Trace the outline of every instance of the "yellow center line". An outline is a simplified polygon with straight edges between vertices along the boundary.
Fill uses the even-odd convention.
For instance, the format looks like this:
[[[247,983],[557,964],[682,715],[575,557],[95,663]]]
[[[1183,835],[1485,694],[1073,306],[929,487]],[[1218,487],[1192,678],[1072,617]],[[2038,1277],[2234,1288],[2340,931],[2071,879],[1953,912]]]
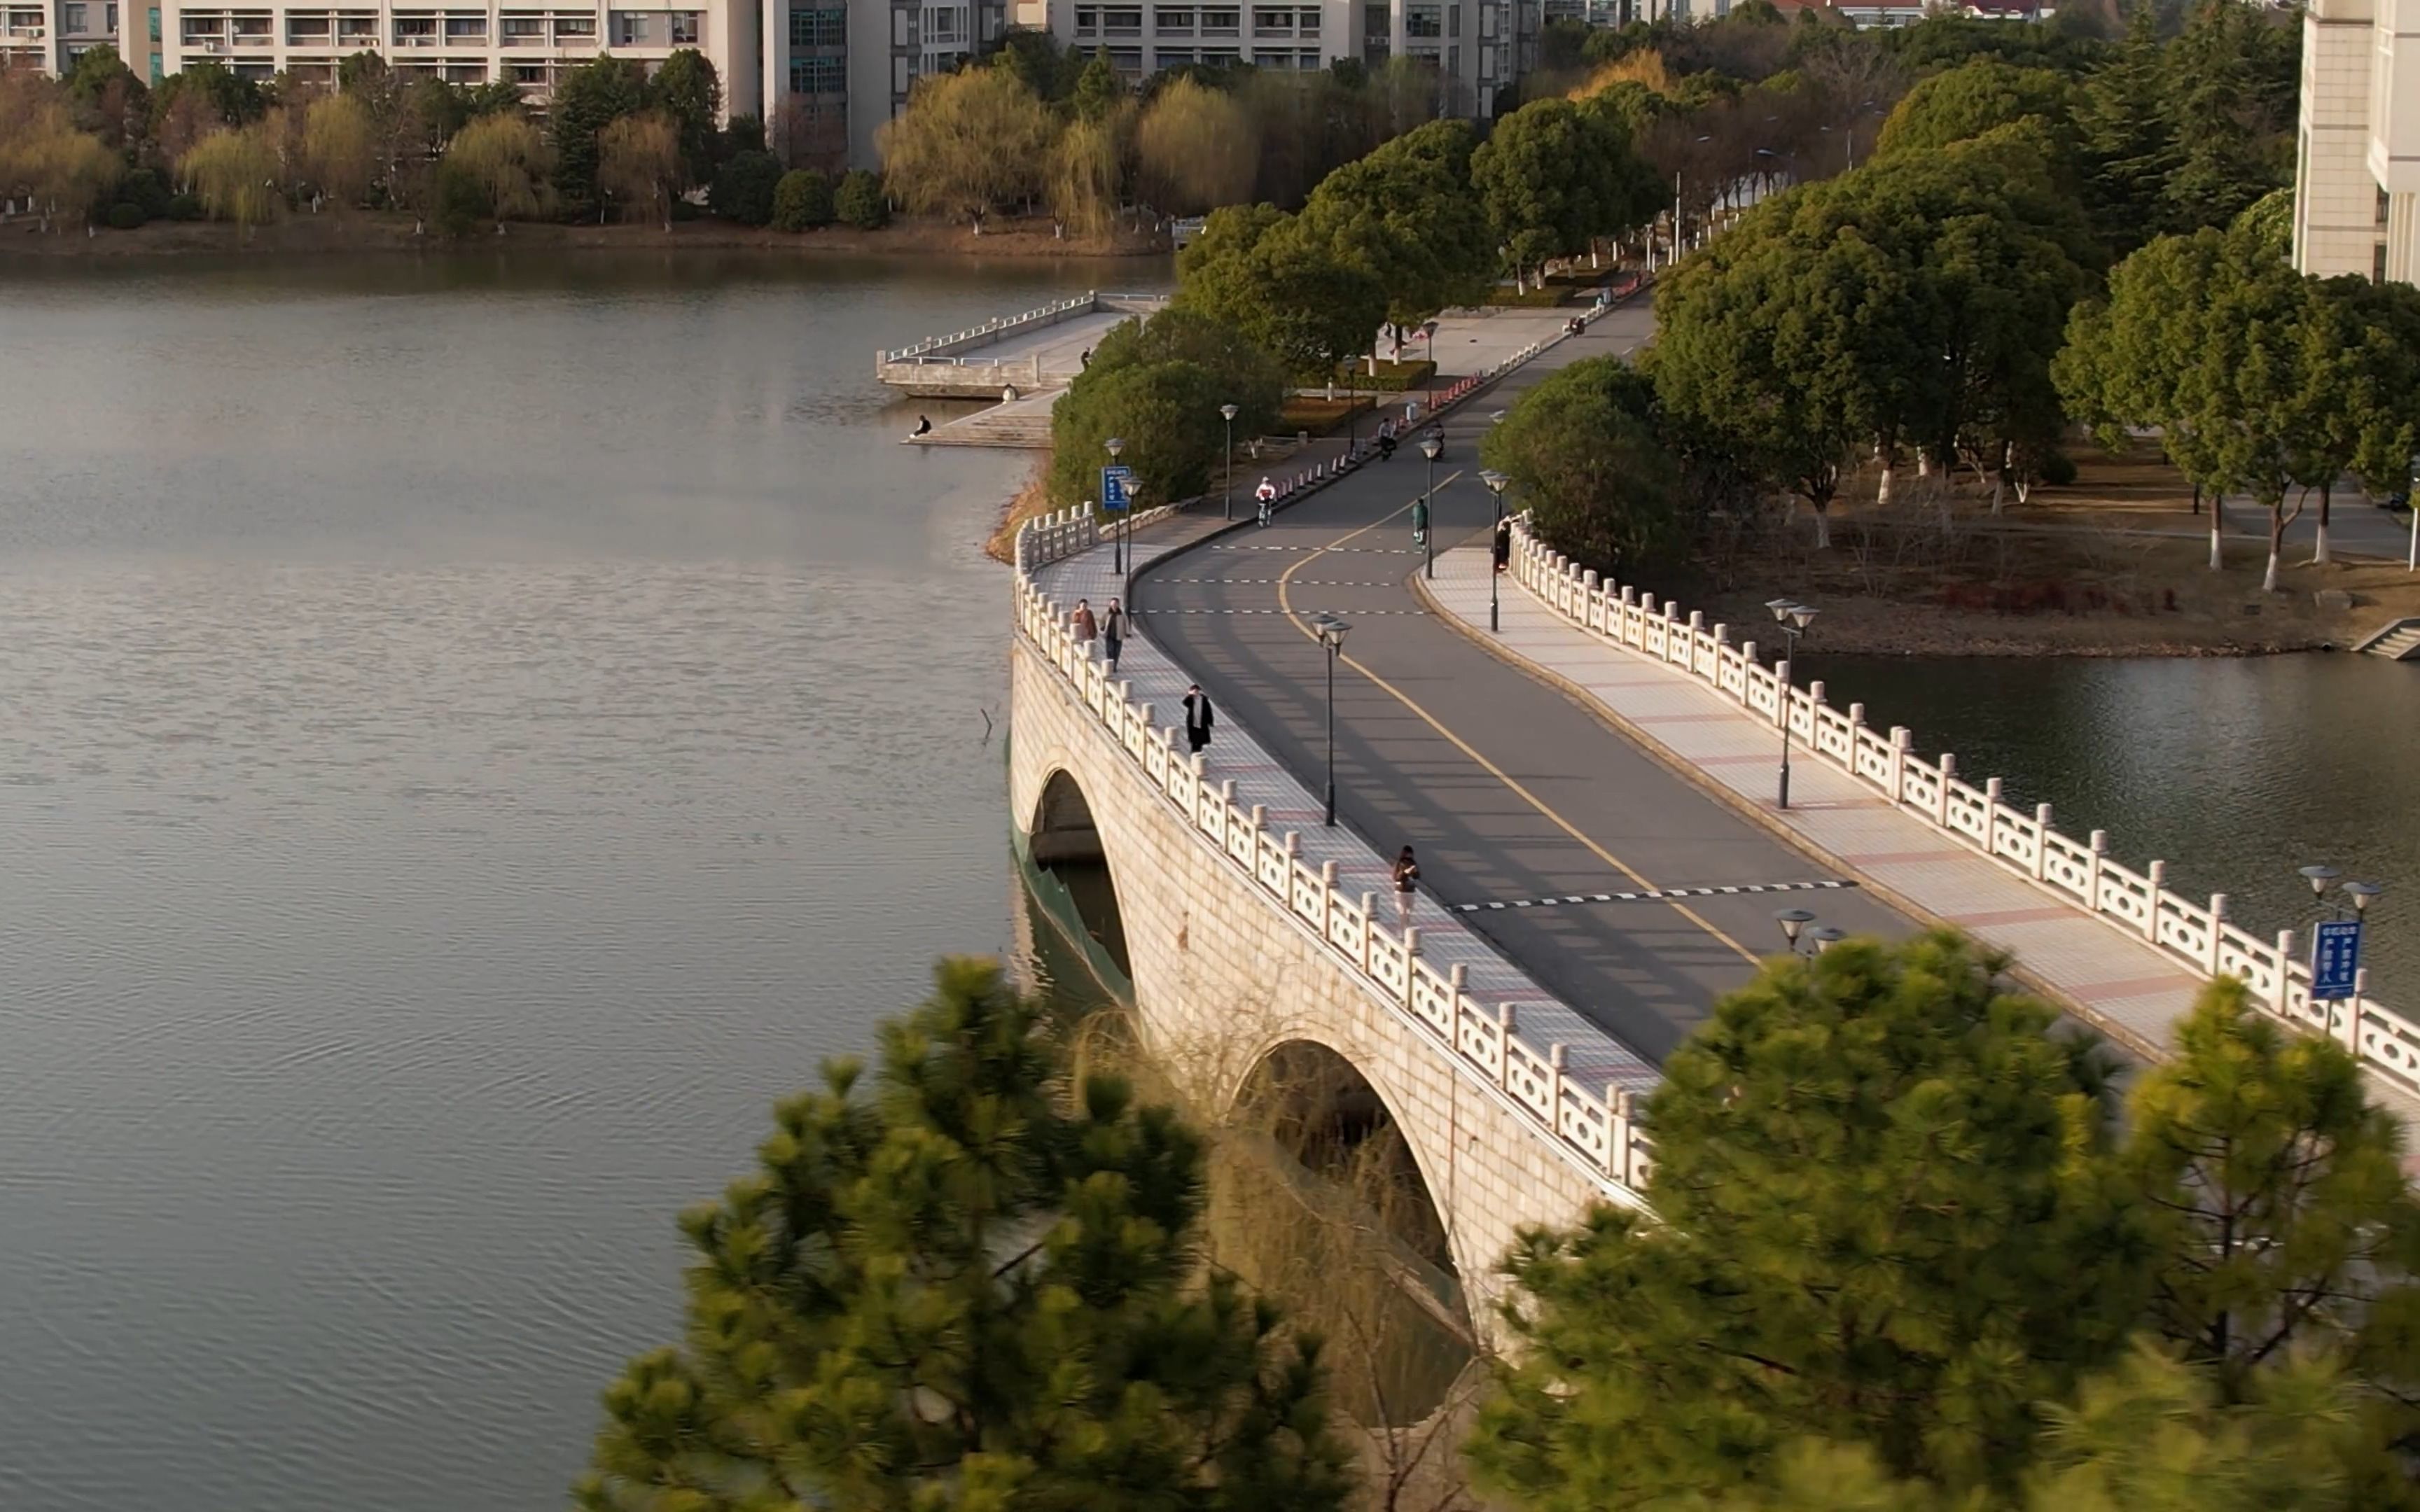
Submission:
[[[1659,891],[1657,885],[1555,810],[1523,784],[1481,754],[1419,702],[1363,664],[1339,651],[1338,659],[1393,698],[1521,799],[1642,890]],[[1295,575],[1316,558],[1393,520],[1414,507],[1408,503],[1308,553],[1283,571],[1278,581],[1280,609],[1297,631],[1316,641],[1320,637],[1291,606],[1290,588]],[[1666,899],[1668,907],[1752,964],[1761,958],[1684,903]],[[1459,469],[1438,484],[1440,489],[1462,475]]]

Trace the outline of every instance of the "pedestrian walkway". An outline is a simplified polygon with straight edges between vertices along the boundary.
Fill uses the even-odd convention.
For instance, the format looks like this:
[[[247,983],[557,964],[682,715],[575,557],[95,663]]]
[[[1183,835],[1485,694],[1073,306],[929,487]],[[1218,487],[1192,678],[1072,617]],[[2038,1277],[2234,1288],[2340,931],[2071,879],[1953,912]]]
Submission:
[[[2138,1054],[2164,1058],[2174,1021],[2187,1011],[2205,979],[2174,956],[2009,870],[1831,764],[1804,755],[1793,764],[1789,810],[1775,802],[1780,735],[1770,718],[1752,713],[1687,672],[1577,628],[1507,577],[1497,584],[1501,631],[1489,632],[1491,555],[1477,544],[1443,553],[1423,594],[1443,622],[1583,698],[1626,735],[1833,868],[1891,900],[1907,912],[1951,925],[2015,955],[2020,976]],[[2411,1122],[2420,1119],[2420,1100],[2373,1075],[2372,1092]]]

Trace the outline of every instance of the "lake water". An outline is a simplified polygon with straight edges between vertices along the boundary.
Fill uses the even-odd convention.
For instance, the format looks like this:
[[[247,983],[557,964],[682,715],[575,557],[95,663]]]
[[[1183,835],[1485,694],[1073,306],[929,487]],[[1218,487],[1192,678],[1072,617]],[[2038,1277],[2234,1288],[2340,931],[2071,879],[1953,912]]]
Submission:
[[[919,995],[935,955],[1007,947],[1014,890],[1001,802],[1006,579],[979,548],[1023,459],[894,444],[913,422],[869,377],[874,350],[1132,273],[1096,264],[918,266],[686,256],[0,270],[0,1501],[11,1512],[158,1507],[188,1512],[496,1512],[558,1506],[596,1425],[595,1395],[628,1354],[676,1337],[680,1254],[672,1217],[744,1168],[772,1102]]]
[[[672,1215],[744,1168],[771,1103],[919,995],[932,956],[1010,946],[1016,896],[1001,800],[1005,579],[977,548],[1021,459],[894,444],[913,420],[867,378],[873,350],[1101,282],[1150,286],[1165,270],[681,256],[0,269],[0,1505],[8,1511],[519,1512],[559,1505],[595,1427],[595,1394],[627,1355],[675,1336],[680,1257]],[[1812,655],[1816,672],[2024,801],[2050,798],[2070,831],[2108,826],[2122,857],[2170,856],[2180,887],[2231,890],[2265,927],[2296,922],[2293,866],[2317,858],[2402,884],[2381,908],[2381,991],[2420,1007],[2419,912],[2419,670],[2357,657],[2133,663],[1851,661]]]

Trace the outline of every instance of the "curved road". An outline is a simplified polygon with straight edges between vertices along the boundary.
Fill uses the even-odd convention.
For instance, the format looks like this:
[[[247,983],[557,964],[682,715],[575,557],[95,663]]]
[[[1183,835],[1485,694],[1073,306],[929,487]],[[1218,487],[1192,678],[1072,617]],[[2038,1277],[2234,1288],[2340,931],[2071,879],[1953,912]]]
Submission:
[[[1424,485],[1427,463],[1411,445],[1285,510],[1267,530],[1247,528],[1155,564],[1135,582],[1130,601],[1141,626],[1316,793],[1325,778],[1326,666],[1305,622],[1326,609],[1352,624],[1336,683],[1338,816],[1385,854],[1414,844],[1423,872],[1422,910],[1454,906],[1545,986],[1659,1064],[1726,991],[1748,980],[1756,958],[1782,949],[1773,912],[1794,904],[1850,933],[1906,933],[1914,923],[1857,889],[1763,892],[1664,901],[1535,903],[1535,900],[1686,887],[1836,882],[1814,862],[1658,762],[1555,688],[1514,669],[1423,612],[1407,581],[1422,563],[1410,540],[1409,506]],[[1649,315],[1617,310],[1582,337],[1565,341],[1450,416],[1434,511],[1439,549],[1486,531],[1494,504],[1477,479],[1476,440],[1494,410],[1565,362],[1631,349],[1645,336]]]

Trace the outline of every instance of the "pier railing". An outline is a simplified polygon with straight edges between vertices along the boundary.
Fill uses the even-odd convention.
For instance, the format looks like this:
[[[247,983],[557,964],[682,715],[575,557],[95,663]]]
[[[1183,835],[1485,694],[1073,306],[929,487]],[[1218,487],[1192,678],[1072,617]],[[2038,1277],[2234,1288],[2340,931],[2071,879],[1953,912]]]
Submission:
[[[2095,830],[2082,842],[2055,828],[2049,803],[2026,812],[2002,801],[2003,780],[1990,778],[1978,788],[1960,779],[1954,754],[1929,763],[1912,753],[1908,728],[1872,729],[1860,703],[1840,712],[1828,704],[1821,680],[1802,689],[1792,685],[1786,660],[1770,670],[1760,664],[1754,640],[1732,644],[1727,625],[1706,625],[1702,615],[1578,568],[1532,536],[1524,518],[1515,520],[1511,565],[1514,580],[1571,625],[1678,669],[1789,733],[1806,751],[2004,868],[2126,931],[2198,974],[2241,976],[2262,1011],[2300,1029],[2335,1038],[2373,1070],[2399,1088],[2420,1094],[2420,1026],[2364,994],[2335,1002],[2312,999],[2308,966],[2296,957],[2293,930],[2262,940],[2230,921],[2226,893],[2197,903],[2165,888],[2165,863],[2155,859],[2140,873],[2109,858],[2106,830]]]

